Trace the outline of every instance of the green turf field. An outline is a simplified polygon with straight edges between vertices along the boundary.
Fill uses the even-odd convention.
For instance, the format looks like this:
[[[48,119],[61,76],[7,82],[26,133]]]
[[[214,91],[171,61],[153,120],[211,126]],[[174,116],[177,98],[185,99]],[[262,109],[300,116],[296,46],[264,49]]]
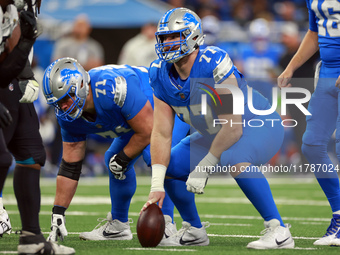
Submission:
[[[210,227],[206,229],[210,239],[210,245],[206,247],[190,247],[170,248],[163,247],[146,249],[141,247],[136,236],[136,225],[139,211],[147,199],[150,177],[139,177],[137,190],[130,208],[130,216],[134,222],[130,225],[135,238],[131,241],[83,241],[78,238],[79,232],[90,231],[97,225],[97,218],[105,218],[110,209],[110,200],[108,190],[108,176],[98,178],[84,178],[80,180],[76,195],[67,213],[66,224],[69,235],[63,243],[76,249],[76,254],[135,254],[139,255],[150,254],[180,254],[178,253],[212,255],[223,254],[339,254],[340,247],[319,247],[313,246],[314,240],[323,235],[329,224],[331,217],[331,211],[322,191],[313,177],[309,177],[293,179],[269,178],[273,194],[285,223],[292,224],[291,233],[295,239],[296,249],[292,250],[270,250],[262,251],[250,250],[246,248],[247,243],[258,238],[263,228],[263,221],[232,179],[228,178],[214,178],[210,180],[204,195],[197,196],[196,201],[202,221],[209,221]],[[55,179],[42,179],[41,184],[42,202],[40,220],[42,230],[46,237],[49,231],[51,211],[53,203],[55,188]],[[12,225],[14,231],[20,229],[20,221],[12,186],[12,180],[8,178],[4,192],[4,201],[6,208],[9,213]],[[12,233],[0,239],[0,254],[16,254],[18,236]],[[178,230],[181,225],[181,219],[176,211],[175,218]]]

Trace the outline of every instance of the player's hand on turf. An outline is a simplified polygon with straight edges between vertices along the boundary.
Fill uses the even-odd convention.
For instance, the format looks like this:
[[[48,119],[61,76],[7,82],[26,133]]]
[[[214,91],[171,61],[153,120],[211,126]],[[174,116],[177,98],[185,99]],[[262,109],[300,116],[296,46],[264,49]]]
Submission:
[[[157,203],[158,201],[158,205],[161,209],[162,207],[165,196],[165,192],[161,191],[153,191],[155,192],[150,192],[148,200],[144,205],[142,208],[140,213],[145,210],[148,206],[154,203]]]
[[[115,178],[119,180],[124,180],[126,177],[124,173],[126,172],[127,168],[128,165],[130,161],[125,160],[117,154],[116,154],[110,159],[109,164],[109,168],[112,173],[113,173]]]
[[[19,86],[23,94],[22,98],[18,101],[21,103],[32,103],[38,98],[39,92],[39,85],[37,81],[33,79],[29,80],[20,80],[19,82]]]
[[[290,87],[292,86],[290,82],[293,76],[293,72],[289,70],[288,71],[287,69],[283,71],[277,79],[277,83],[278,87],[282,88],[283,87]]]
[[[59,238],[62,242],[64,239],[68,234],[65,224],[65,216],[58,214],[52,214],[51,225],[51,231],[47,239],[49,241],[57,242]]]
[[[13,122],[12,117],[9,111],[4,105],[0,103],[0,128],[2,128],[2,129],[8,126]]]
[[[336,81],[335,86],[339,88],[340,88],[340,74]]]

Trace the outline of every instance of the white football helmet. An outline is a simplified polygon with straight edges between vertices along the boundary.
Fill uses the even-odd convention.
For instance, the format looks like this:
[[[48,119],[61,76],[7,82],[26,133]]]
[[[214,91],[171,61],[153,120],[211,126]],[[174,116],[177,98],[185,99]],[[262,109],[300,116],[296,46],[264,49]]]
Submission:
[[[204,41],[204,37],[202,27],[201,20],[198,15],[189,9],[180,7],[182,8],[177,8],[167,11],[158,23],[157,32],[155,33],[157,42],[155,46],[156,53],[160,59],[168,62],[173,63],[178,61],[185,56],[191,53],[201,45],[202,45]],[[164,35],[172,34],[175,33],[180,33],[180,40],[168,43],[163,43]],[[169,47],[169,50],[165,50],[165,47]],[[175,46],[179,45],[179,47]]]
[[[67,121],[73,121],[81,116],[87,95],[88,95],[90,78],[89,74],[84,69],[75,59],[66,57],[59,59],[49,65],[45,71],[43,79],[43,92],[48,104],[52,105],[54,106],[57,117]],[[73,103],[65,113],[59,106],[57,102],[67,96],[73,99]]]

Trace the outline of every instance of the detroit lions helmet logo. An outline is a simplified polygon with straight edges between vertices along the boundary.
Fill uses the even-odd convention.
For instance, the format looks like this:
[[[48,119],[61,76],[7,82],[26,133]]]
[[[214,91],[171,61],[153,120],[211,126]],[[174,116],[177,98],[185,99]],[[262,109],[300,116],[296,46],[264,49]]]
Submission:
[[[75,78],[74,80],[77,81],[79,77],[82,77],[82,75],[79,71],[75,63],[73,63],[73,64],[76,69],[77,70],[73,70],[68,68],[62,69],[60,73],[62,82],[69,86],[71,81],[74,79],[71,78]]]

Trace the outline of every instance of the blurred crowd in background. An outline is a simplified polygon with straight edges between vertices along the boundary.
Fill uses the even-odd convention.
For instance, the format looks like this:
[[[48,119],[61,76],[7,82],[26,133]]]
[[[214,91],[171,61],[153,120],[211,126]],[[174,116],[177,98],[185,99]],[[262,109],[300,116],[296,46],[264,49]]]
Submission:
[[[210,45],[215,45],[227,51],[236,66],[246,77],[250,86],[254,87],[270,100],[272,99],[272,89],[276,84],[276,79],[285,67],[298,48],[301,41],[308,28],[308,13],[304,0],[286,1],[254,0],[162,0],[169,8],[180,7],[187,7],[198,13],[202,20],[203,30],[206,35],[204,47]],[[92,28],[90,20],[85,14],[79,13],[72,22],[62,24],[42,21],[44,32],[35,45],[34,69],[37,80],[41,82],[44,69],[53,61],[62,57],[74,57],[83,65],[86,70],[105,64],[123,64],[149,66],[152,61],[157,58],[154,49],[157,23],[146,23],[136,28]],[[52,108],[47,106],[42,94],[35,104],[41,123],[40,130],[47,150],[47,162],[42,172],[44,176],[56,176],[61,158],[61,134]],[[274,165],[283,164],[302,164],[307,163],[301,154],[300,150],[302,135],[305,128],[305,116],[295,107],[291,107],[287,116],[282,116],[283,119],[292,118],[298,120],[298,126],[294,128],[286,128],[285,140],[281,150],[269,163]],[[103,158],[104,153],[112,140],[94,135],[88,139],[89,148],[83,168],[82,174],[86,176],[94,176],[107,174]],[[314,88],[313,79],[315,67],[318,60],[317,54],[296,73],[296,78],[305,78],[295,86],[303,87],[312,92]],[[142,161],[138,161],[136,168],[136,173],[151,174]],[[334,151],[330,146],[330,152]]]

